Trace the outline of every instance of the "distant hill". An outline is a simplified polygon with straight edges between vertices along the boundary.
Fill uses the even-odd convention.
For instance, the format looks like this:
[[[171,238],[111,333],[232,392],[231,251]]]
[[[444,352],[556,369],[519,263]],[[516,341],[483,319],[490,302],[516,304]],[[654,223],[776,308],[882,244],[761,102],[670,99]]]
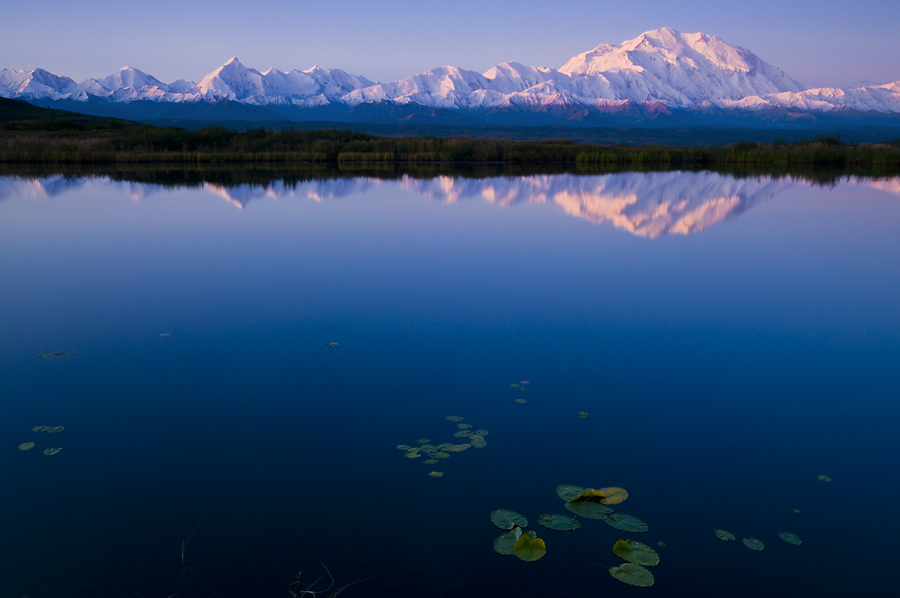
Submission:
[[[0,98],[0,129],[26,131],[63,131],[70,130],[75,131],[120,129],[132,126],[140,126],[139,123],[114,118],[91,116],[68,111],[44,108],[32,105],[27,102],[8,98]]]

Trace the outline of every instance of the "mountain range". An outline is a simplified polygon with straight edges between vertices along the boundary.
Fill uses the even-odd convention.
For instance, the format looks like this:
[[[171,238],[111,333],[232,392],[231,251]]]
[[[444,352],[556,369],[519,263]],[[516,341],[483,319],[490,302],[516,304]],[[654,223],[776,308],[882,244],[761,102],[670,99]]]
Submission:
[[[100,115],[139,119],[174,118],[268,120],[328,120],[372,122],[441,122],[473,124],[542,124],[597,125],[629,123],[771,123],[794,126],[843,120],[900,126],[900,81],[852,89],[808,88],[751,52],[704,33],[687,34],[663,27],[618,45],[603,44],[572,58],[558,69],[504,62],[482,74],[448,65],[391,83],[380,83],[336,69],[276,70],[256,71],[233,58],[198,82],[179,80],[168,84],[129,66],[108,77],[77,82],[37,68],[31,71],[0,70],[0,96],[27,100],[38,105]]]

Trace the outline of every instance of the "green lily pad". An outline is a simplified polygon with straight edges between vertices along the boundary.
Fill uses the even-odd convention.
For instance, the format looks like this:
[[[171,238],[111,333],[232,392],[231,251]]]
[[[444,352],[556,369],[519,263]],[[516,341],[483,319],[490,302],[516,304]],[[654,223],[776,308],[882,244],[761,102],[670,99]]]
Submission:
[[[617,541],[613,548],[613,552],[622,559],[629,562],[644,566],[654,566],[658,564],[660,560],[658,555],[653,549],[646,545],[629,539]]]
[[[756,538],[743,538],[743,544],[749,548],[756,551],[762,551],[764,548],[764,544]]]
[[[396,448],[404,451],[408,451],[413,448],[409,445],[401,444],[402,445],[397,445],[397,447]]]
[[[569,516],[554,514],[545,514],[540,516],[538,523],[539,524],[549,529],[561,531],[569,531],[581,528],[581,523]]]
[[[818,478],[820,481],[828,483],[832,482],[832,480],[829,476],[823,475],[819,475]]]
[[[800,514],[802,511],[798,509],[794,508],[791,508],[790,511],[795,514]]]
[[[447,449],[447,452],[460,452],[466,450],[472,446],[472,445],[468,443],[453,445]]]
[[[616,579],[622,582],[633,586],[642,587],[649,587],[653,585],[655,580],[652,573],[647,569],[639,564],[631,563],[623,563],[622,565],[613,567],[609,569],[610,574]]]
[[[25,451],[29,450],[35,446],[35,442],[25,442],[27,443],[23,443],[18,446],[19,450]]]
[[[439,463],[439,460],[435,459],[428,459],[422,462],[425,464],[433,465]]]
[[[49,434],[57,434],[63,432],[65,428],[64,426],[55,426],[46,431]]]
[[[336,348],[338,345],[338,343],[334,342],[328,342],[330,343],[326,343],[323,345],[327,348]]]
[[[526,404],[527,402],[528,401],[520,398],[517,399],[515,399],[515,402],[519,404]]]
[[[35,432],[46,432],[50,430],[52,428],[49,426],[35,426],[37,427],[32,427],[31,430]]]
[[[430,443],[432,441],[429,439],[420,439],[416,441],[420,444],[425,445],[426,445]]]
[[[441,451],[445,451],[454,445],[450,443],[444,443],[436,446],[437,450]]]
[[[494,542],[494,547],[495,551],[502,555],[510,555],[514,554],[514,547],[516,543],[522,535],[522,531],[520,527],[515,527],[510,531],[505,533],[496,538]]]
[[[478,449],[486,447],[486,441],[483,439],[479,440],[471,440],[471,446],[474,448],[478,448]]]
[[[459,416],[447,416],[446,419],[452,422],[459,422],[464,421],[464,418]]]
[[[405,454],[405,457],[412,459],[421,457],[422,455],[418,452],[410,451]]]
[[[464,423],[460,423],[456,426],[462,430],[470,430],[474,427],[472,425]]]
[[[661,541],[658,541],[657,543],[659,547],[664,547],[666,546],[665,542]]]
[[[523,528],[528,526],[527,519],[522,515],[514,511],[502,509],[500,509],[491,513],[491,521],[497,526],[502,529],[510,530],[516,526]]]
[[[636,533],[646,532],[648,528],[647,524],[641,520],[632,516],[619,513],[611,513],[604,521],[609,525],[621,531]]]
[[[438,451],[437,447],[434,446],[429,444],[426,444],[419,447],[421,451],[428,453]]]
[[[43,454],[46,456],[52,456],[58,454],[61,450],[61,448],[49,448],[45,450],[44,449]]]
[[[431,456],[437,459],[446,459],[450,457],[451,456],[449,453],[445,452],[437,452],[432,455]]]
[[[433,471],[428,474],[428,475],[432,477],[441,477],[443,476],[443,472],[439,472]]]
[[[556,492],[560,498],[568,502],[575,500],[584,492],[584,488],[577,486],[564,484],[557,487]]]
[[[577,501],[575,502],[567,502],[564,506],[575,515],[589,519],[598,520],[604,520],[608,518],[608,513],[612,513],[613,509],[603,504],[591,502]]]
[[[456,438],[467,438],[470,436],[470,432],[467,430],[461,430],[452,435]]]
[[[716,529],[714,532],[717,538],[723,541],[732,541],[736,539],[734,535],[729,532],[725,530],[720,529]]]
[[[490,433],[486,430],[481,429],[483,430],[477,430],[473,432],[473,434],[479,436],[483,437],[489,434]]]
[[[532,531],[523,534],[517,541],[513,549],[515,555],[520,559],[527,562],[535,561],[543,557],[546,553],[546,547],[543,540],[536,537],[536,533]]]
[[[800,545],[802,542],[800,538],[795,534],[788,532],[781,532],[777,534],[782,540],[790,544],[796,545]]]
[[[590,419],[590,415],[586,412],[580,411],[582,412],[578,412],[578,417],[581,419]]]

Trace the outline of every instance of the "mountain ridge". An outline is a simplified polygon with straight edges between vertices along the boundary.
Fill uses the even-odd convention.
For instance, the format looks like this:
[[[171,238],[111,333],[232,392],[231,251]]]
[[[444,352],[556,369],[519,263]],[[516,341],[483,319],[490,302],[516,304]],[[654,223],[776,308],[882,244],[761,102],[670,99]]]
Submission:
[[[371,105],[384,110],[416,105],[440,111],[447,110],[471,120],[512,118],[574,121],[606,115],[636,113],[636,118],[649,120],[678,111],[702,114],[711,111],[739,114],[765,114],[770,111],[841,115],[841,111],[900,115],[900,81],[849,89],[807,88],[776,67],[768,64],[749,50],[728,44],[719,38],[702,33],[682,33],[670,28],[659,28],[617,45],[603,44],[575,56],[558,69],[505,62],[481,73],[447,65],[393,82],[381,83],[337,69],[311,68],[284,72],[271,68],[263,72],[244,66],[235,56],[197,82],[180,80],[167,84],[137,69],[125,67],[111,76],[77,82],[39,68],[29,71],[0,70],[0,96],[29,100],[122,104],[153,102],[164,104],[209,104],[224,101],[278,110],[329,109],[350,112],[357,106]]]

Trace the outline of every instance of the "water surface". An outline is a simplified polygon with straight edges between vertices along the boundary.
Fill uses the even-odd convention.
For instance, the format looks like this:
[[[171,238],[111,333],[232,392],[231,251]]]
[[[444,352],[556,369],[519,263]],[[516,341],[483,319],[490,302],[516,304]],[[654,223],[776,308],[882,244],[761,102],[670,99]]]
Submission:
[[[298,570],[309,583],[327,566],[340,586],[366,578],[341,596],[536,596],[635,591],[610,577],[615,540],[630,537],[658,548],[655,592],[704,596],[891,595],[896,547],[897,363],[900,326],[900,178],[844,178],[824,186],[799,177],[735,177],[706,171],[470,178],[325,178],[254,185],[161,186],[99,177],[0,178],[0,359],[3,492],[0,597],[284,596]],[[546,530],[535,523],[542,513],[567,513],[554,490],[562,484],[626,487],[631,496],[616,509],[647,521],[649,532],[630,535],[589,519],[574,533]],[[490,512],[501,507],[521,512],[547,544],[547,556],[532,564],[494,553]],[[450,414],[489,431],[486,448],[460,451],[433,467],[405,456],[395,445],[455,441]],[[739,542],[747,536],[762,539],[766,550],[754,553]],[[782,530],[799,534],[804,544],[794,547],[777,538]],[[30,432],[37,425],[65,425],[57,436]],[[55,350],[78,352],[73,358],[36,359]],[[721,527],[739,539],[725,544],[712,534]],[[40,454],[50,445],[63,447],[56,457]],[[509,386],[529,380],[524,394]]]

